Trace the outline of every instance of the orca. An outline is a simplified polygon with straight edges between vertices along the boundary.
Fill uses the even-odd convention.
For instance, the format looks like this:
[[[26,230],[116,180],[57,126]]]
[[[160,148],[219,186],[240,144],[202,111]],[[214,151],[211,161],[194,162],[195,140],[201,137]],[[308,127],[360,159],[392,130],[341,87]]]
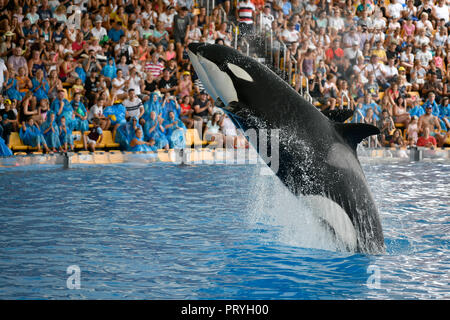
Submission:
[[[288,189],[297,196],[302,197],[314,214],[344,247],[347,251],[371,254],[380,254],[385,252],[384,238],[380,218],[356,152],[357,145],[365,138],[380,133],[379,128],[366,124],[348,124],[334,121],[326,116],[304,98],[282,79],[266,66],[232,48],[215,44],[193,43],[188,45],[188,54],[193,67],[208,93],[214,100],[219,101],[239,119],[239,124],[245,129],[279,129],[279,166],[275,173]]]

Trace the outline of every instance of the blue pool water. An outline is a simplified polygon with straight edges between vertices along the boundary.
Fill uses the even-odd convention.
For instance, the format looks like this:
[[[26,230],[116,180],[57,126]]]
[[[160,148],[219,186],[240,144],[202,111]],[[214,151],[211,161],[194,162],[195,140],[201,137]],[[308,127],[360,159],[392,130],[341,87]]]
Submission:
[[[50,168],[43,170],[7,170],[0,172],[0,193],[2,201],[0,219],[0,299],[356,299],[450,299],[450,208],[450,165],[437,163],[407,163],[403,164],[363,165],[380,212],[387,248],[385,255],[373,256],[337,252],[328,234],[309,217],[299,201],[291,196],[274,177],[260,175],[257,166],[196,166],[182,167],[166,164],[91,167],[66,170]],[[68,289],[67,284],[67,267],[77,265],[80,271],[80,289]]]

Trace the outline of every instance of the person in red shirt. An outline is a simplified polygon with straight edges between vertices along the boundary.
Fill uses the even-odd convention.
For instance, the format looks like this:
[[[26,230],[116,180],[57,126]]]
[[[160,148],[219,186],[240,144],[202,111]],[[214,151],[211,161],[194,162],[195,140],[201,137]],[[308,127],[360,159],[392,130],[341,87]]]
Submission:
[[[86,41],[83,40],[83,35],[80,31],[76,36],[76,41],[72,43],[72,46],[73,56],[76,60],[81,54],[86,53],[87,55],[87,51],[85,50],[87,47]]]
[[[183,97],[182,102],[180,105],[181,110],[180,115],[181,119],[188,129],[192,128],[194,124],[194,121],[192,117],[193,113],[193,110],[191,106],[190,101],[191,99],[189,95],[187,95]]]
[[[332,44],[330,48],[328,48],[325,52],[327,62],[329,63],[333,60],[334,60],[338,63],[341,61],[344,56],[344,52],[342,48],[340,48],[340,41],[337,39],[335,39]]]
[[[424,130],[424,132],[423,136],[419,137],[416,144],[419,147],[435,147],[437,146],[437,142],[435,138],[432,136],[430,136],[430,131],[428,127],[427,126]]]

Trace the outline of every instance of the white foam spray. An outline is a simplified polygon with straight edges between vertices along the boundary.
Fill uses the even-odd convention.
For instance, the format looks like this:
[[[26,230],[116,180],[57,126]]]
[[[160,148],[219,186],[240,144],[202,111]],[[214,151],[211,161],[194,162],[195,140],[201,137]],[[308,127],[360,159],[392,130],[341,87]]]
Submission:
[[[256,173],[252,180],[254,181],[250,194],[248,208],[248,220],[250,224],[261,224],[267,226],[270,231],[273,235],[273,240],[286,245],[307,248],[320,249],[334,251],[346,251],[345,246],[337,240],[331,231],[320,221],[309,206],[307,201],[291,193],[275,175],[270,176],[260,175]]]

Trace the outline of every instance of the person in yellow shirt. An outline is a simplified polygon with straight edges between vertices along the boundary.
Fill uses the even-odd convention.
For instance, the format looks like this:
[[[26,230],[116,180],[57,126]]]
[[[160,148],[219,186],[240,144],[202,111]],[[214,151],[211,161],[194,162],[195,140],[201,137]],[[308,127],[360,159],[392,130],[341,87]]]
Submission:
[[[386,50],[383,48],[382,43],[381,41],[378,41],[375,43],[376,47],[376,48],[372,50],[372,55],[376,55],[379,59],[380,60],[384,63],[388,62],[387,61]]]

